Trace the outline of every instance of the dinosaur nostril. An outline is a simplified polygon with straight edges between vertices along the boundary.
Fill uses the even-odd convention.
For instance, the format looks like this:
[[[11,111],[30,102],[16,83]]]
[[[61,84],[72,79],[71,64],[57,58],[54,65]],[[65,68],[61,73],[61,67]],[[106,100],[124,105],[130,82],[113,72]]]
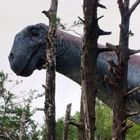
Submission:
[[[10,53],[9,55],[9,59],[13,59],[14,56],[13,53]]]

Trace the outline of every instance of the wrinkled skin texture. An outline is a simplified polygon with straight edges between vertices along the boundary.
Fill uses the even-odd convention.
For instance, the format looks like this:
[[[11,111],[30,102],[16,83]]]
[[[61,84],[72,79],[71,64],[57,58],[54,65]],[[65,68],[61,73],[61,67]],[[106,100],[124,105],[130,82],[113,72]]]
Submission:
[[[16,35],[15,37],[13,46],[9,55],[9,60],[11,68],[17,75],[24,76],[29,76],[32,74],[34,70],[39,69],[37,70],[43,69],[43,65],[45,64],[45,60],[46,48],[47,48],[46,43],[46,36],[48,29],[48,27],[44,24],[40,24],[28,26]],[[73,36],[59,30],[57,31],[56,54],[56,71],[68,77],[79,84],[80,84],[80,58],[81,46],[82,42],[81,38]],[[112,107],[112,99],[111,90],[107,83],[103,81],[104,75],[105,74],[109,74],[108,71],[108,67],[107,60],[112,58],[115,62],[116,60],[116,55],[112,53],[107,52],[99,55],[98,60],[98,71],[97,76],[98,82],[99,92],[97,95],[98,98],[111,107]],[[128,85],[130,89],[140,85],[140,57],[135,55],[131,57],[129,61],[128,72]],[[131,112],[132,112],[136,111],[140,113],[140,97],[139,93],[137,93],[128,98],[127,105],[127,109]],[[131,117],[131,119],[135,122],[140,124],[140,116],[139,114],[136,116]],[[103,47],[105,46],[99,45],[99,47]]]

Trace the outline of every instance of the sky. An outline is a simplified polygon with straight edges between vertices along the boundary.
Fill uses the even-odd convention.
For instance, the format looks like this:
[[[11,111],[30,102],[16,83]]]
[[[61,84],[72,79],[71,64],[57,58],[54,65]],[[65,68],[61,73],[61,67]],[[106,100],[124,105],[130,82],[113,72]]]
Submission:
[[[39,23],[41,22],[47,24],[48,20],[45,15],[41,13],[43,10],[47,10],[50,5],[50,0],[1,0],[0,9],[0,69],[8,73],[9,73],[10,77],[14,79],[21,79],[24,81],[19,86],[15,87],[16,94],[21,94],[20,92],[21,90],[26,91],[24,90],[35,89],[40,91],[38,92],[43,92],[42,84],[46,83],[45,82],[45,71],[43,70],[40,71],[36,70],[30,77],[26,78],[21,77],[16,75],[11,71],[10,66],[8,60],[8,55],[13,43],[14,38],[15,34],[21,30],[28,25]],[[67,104],[72,103],[72,114],[79,109],[80,101],[80,94],[81,90],[80,86],[75,83],[69,79],[57,73],[56,78],[56,110],[57,118],[65,115],[65,109]],[[100,27],[106,31],[112,31],[112,34],[109,36],[100,37],[99,43],[104,44],[107,42],[114,44],[118,44],[119,36],[119,28],[120,20],[118,7],[117,2],[112,0],[108,1],[102,0],[102,4],[106,5],[107,10],[102,9],[98,9],[98,16],[104,16],[99,22]],[[82,8],[82,0],[59,0],[58,15],[61,19],[62,23],[66,23],[69,28],[72,25],[73,21],[78,20],[78,15],[83,19]],[[135,35],[130,38],[130,48],[139,49],[139,45],[140,21],[139,15],[140,11],[140,5],[132,15],[131,21],[130,28]],[[32,106],[35,107],[44,107],[44,98],[40,98],[42,99],[34,100]],[[43,120],[44,112],[37,112],[34,117],[37,121]],[[82,27],[78,27],[74,29],[79,33],[82,34]],[[74,31],[69,33],[74,34]],[[134,0],[131,1],[134,2]]]

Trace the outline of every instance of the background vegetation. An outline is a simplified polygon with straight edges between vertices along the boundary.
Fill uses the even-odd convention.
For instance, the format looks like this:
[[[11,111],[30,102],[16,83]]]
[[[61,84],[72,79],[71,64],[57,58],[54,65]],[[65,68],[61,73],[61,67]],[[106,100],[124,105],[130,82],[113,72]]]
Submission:
[[[6,88],[6,84],[12,84],[10,79],[8,79],[8,74],[3,73],[5,72],[0,72],[0,136],[4,135],[5,134],[6,136],[17,140],[19,136],[21,127],[21,123],[22,113],[25,112],[26,116],[26,120],[24,126],[24,131],[23,140],[46,140],[45,134],[45,130],[44,126],[39,127],[36,121],[32,119],[33,113],[34,115],[35,111],[31,109],[31,105],[32,101],[35,92],[36,91],[32,90],[27,94],[29,95],[27,99],[22,104],[20,103],[16,104],[17,98],[14,93],[12,93],[7,89]],[[96,111],[97,111],[96,116],[96,125],[98,126],[95,135],[95,140],[109,140],[111,139],[112,119],[112,112],[109,107],[102,103],[101,101],[97,100]],[[140,126],[136,124],[133,125],[133,126],[128,132],[126,140],[139,140],[140,138]],[[63,135],[64,119],[63,117],[57,120],[56,126],[56,130],[57,140],[62,140]],[[78,132],[76,127],[71,125],[70,124],[69,139],[72,140],[77,140],[77,136]],[[79,112],[76,112],[71,118],[72,122],[78,123],[79,121]]]

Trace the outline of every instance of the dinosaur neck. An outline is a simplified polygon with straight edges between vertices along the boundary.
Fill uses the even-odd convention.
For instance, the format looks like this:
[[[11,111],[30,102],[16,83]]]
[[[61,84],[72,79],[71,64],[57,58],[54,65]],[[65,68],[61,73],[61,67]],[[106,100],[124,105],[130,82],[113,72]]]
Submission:
[[[80,84],[80,56],[82,40],[79,38],[65,33],[58,30],[57,35],[56,55],[56,71],[64,75],[79,84]],[[107,60],[112,60],[116,61],[116,56],[114,53],[104,52],[106,53],[102,53],[98,56],[97,65],[97,75],[98,85],[98,89],[100,89],[97,95],[98,98],[105,103],[111,107],[112,107],[113,103],[112,95],[111,91],[113,91],[111,89],[106,83],[103,79],[105,74],[109,74],[108,71],[108,65]],[[128,73],[128,83],[129,87],[133,87],[137,86],[140,82],[138,77],[140,77],[139,70],[140,72],[140,63],[135,65],[132,63],[134,63],[136,59],[135,57],[131,59],[130,60],[130,61]],[[140,112],[140,100],[139,93],[129,98],[131,99],[128,100],[128,110],[132,110],[138,112]],[[130,118],[134,121],[138,123],[140,123],[140,115],[132,118]],[[136,79],[138,80],[134,80],[134,77],[138,78]],[[105,47],[100,45],[99,45],[99,47]],[[138,72],[135,73],[134,70]],[[138,58],[137,62],[139,60]]]
[[[57,72],[58,72],[66,76],[76,82],[80,84],[80,51],[81,53],[80,48],[81,42],[82,40],[80,38],[72,36],[72,35],[65,33],[64,35],[64,32],[58,31],[57,33],[57,37],[56,54],[56,68]]]

